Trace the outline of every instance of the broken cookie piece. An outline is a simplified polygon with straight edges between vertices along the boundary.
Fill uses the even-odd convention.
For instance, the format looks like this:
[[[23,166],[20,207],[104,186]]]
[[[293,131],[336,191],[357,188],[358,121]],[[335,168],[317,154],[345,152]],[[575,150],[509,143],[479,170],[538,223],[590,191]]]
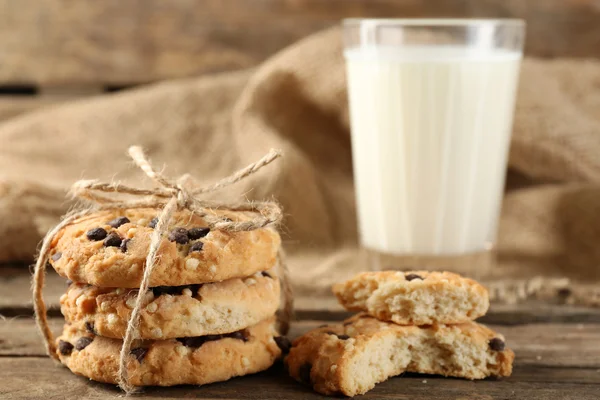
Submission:
[[[486,327],[474,322],[451,325],[417,326],[404,326],[378,320],[365,314],[359,314],[341,323],[315,329],[295,340],[285,361],[291,376],[301,382],[309,385],[318,392],[329,395],[340,394],[351,396],[365,393],[378,383],[405,372],[433,374],[471,379],[481,379],[491,376],[508,376],[512,373],[513,352],[506,347],[502,336]]]

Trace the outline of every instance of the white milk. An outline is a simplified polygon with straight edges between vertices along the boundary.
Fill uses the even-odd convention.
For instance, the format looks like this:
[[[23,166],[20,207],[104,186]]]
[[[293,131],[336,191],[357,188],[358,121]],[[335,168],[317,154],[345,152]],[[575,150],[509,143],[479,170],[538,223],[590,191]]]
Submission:
[[[354,169],[361,242],[367,248],[391,254],[430,254],[450,255],[488,250],[495,239],[505,176],[520,58],[520,53],[500,50],[481,52],[455,47],[408,47],[403,49],[375,48],[346,50]]]

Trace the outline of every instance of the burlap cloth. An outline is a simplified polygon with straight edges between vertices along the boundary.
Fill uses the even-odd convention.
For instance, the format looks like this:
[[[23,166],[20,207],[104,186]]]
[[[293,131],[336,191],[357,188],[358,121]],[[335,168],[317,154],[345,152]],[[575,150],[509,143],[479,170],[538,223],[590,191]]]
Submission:
[[[258,159],[271,147],[283,149],[285,158],[260,172],[257,176],[218,196],[255,199],[278,199],[287,214],[282,234],[289,254],[292,280],[299,292],[326,291],[330,284],[367,267],[357,255],[357,238],[344,66],[339,30],[335,29],[315,34],[272,57],[256,69],[163,83],[130,91],[102,96],[35,112],[4,122],[0,128],[0,261],[31,260],[42,234],[69,208],[64,191],[77,179],[88,178],[127,180],[138,173],[128,162],[126,148],[141,143],[155,163],[166,163],[166,173],[174,177],[187,171],[208,183]],[[600,66],[598,61],[527,59],[523,62],[511,150],[507,193],[504,201],[499,239],[499,262],[488,281],[537,277],[565,277],[584,282],[600,282]]]

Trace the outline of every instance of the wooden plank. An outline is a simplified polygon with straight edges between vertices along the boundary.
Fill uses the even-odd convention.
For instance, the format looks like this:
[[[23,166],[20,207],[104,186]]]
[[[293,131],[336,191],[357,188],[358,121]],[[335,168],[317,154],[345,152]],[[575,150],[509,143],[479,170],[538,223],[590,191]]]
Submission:
[[[594,0],[565,1],[561,0],[434,0],[426,1],[400,0],[173,0],[166,2],[159,0],[106,0],[93,2],[20,0],[0,0],[0,46],[3,50],[0,83],[14,83],[48,85],[101,83],[119,85],[249,67],[255,65],[280,49],[309,34],[337,23],[344,17],[519,17],[528,19],[527,51],[530,55],[543,56],[600,57],[600,47],[597,39],[600,35],[600,9]]]
[[[512,377],[500,380],[469,381],[414,374],[393,378],[378,385],[361,399],[458,399],[519,399],[540,400],[569,399],[586,400],[596,399],[600,390],[600,374],[596,370],[580,369],[530,367],[516,367]],[[0,397],[15,399],[43,398],[48,400],[55,399],[102,399],[122,394],[114,386],[91,382],[84,378],[73,376],[67,369],[56,366],[48,358],[13,358],[1,357],[0,362]],[[152,399],[170,399],[191,398],[214,399],[272,399],[319,399],[324,398],[288,377],[278,363],[268,371],[251,376],[236,378],[229,381],[200,387],[186,386],[167,388],[145,388],[142,397]]]
[[[575,367],[600,368],[600,324],[533,324],[518,326],[489,326],[504,335],[509,345],[515,352],[520,365],[530,365],[554,367]],[[0,322],[0,356],[43,356],[45,352],[41,341],[32,318],[16,318]],[[289,336],[294,339],[307,331],[323,324],[323,321],[300,321],[293,324]],[[57,318],[51,320],[51,326],[55,334],[59,333],[63,323],[62,319]]]
[[[29,270],[26,266],[5,266],[0,268],[0,315],[8,316],[12,317],[18,315],[32,315],[31,277]],[[53,270],[49,270],[46,277],[46,283],[44,291],[44,296],[46,303],[50,308],[59,309],[59,299],[66,289],[66,280],[58,275]]]

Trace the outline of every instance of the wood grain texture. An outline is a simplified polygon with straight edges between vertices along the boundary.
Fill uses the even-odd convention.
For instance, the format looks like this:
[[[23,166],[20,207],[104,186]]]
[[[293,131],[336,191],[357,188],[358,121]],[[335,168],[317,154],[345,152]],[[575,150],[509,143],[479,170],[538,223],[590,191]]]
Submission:
[[[31,310],[33,309],[31,287],[31,275],[27,266],[4,266],[0,268],[0,315],[9,316],[15,316],[20,314],[11,313],[10,310],[23,311],[23,315],[31,315]],[[44,298],[48,307],[57,309],[60,307],[59,302],[59,298],[66,290],[66,280],[50,269],[47,273],[46,278],[46,284],[44,290]]]
[[[560,399],[587,400],[597,399],[600,392],[600,374],[595,369],[528,366],[516,365],[512,377],[500,380],[469,381],[414,374],[409,374],[391,379],[378,385],[359,399],[400,399],[404,400],[437,399],[441,400],[458,399],[480,400],[505,399],[556,400]],[[92,382],[84,378],[75,376],[65,368],[55,365],[49,358],[15,357],[0,357],[0,397],[12,399],[97,399],[116,398],[123,395],[114,386]],[[141,397],[151,399],[174,399],[189,398],[212,399],[326,399],[288,377],[279,363],[269,370],[252,376],[236,378],[226,382],[212,384],[200,387],[182,386],[167,388],[145,388]]]
[[[417,0],[171,0],[167,2],[160,0],[108,0],[89,2],[66,0],[0,0],[0,48],[2,52],[2,67],[0,71],[0,83],[50,85],[79,84],[129,84],[243,68],[255,65],[280,49],[309,34],[337,23],[344,17],[524,17],[528,21],[527,54],[540,56],[600,57],[600,9],[596,0],[431,0],[426,2]]]

